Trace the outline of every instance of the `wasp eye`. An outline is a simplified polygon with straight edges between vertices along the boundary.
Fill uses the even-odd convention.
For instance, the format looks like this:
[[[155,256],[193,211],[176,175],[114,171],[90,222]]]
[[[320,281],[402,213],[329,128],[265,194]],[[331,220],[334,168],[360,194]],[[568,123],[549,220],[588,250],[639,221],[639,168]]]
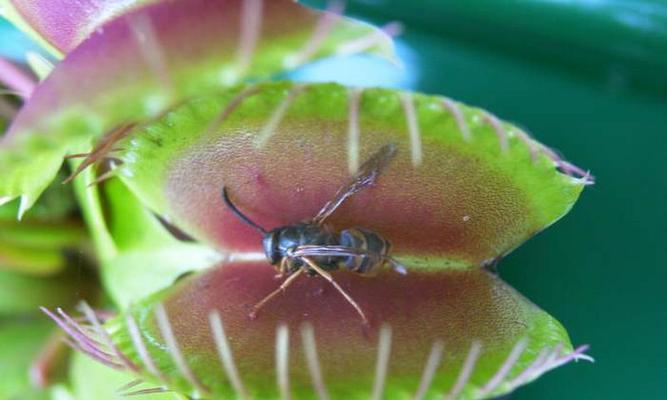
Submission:
[[[278,248],[278,242],[275,231],[272,231],[265,235],[262,241],[264,252],[267,258],[272,265],[276,264],[281,260],[281,256],[280,252]]]

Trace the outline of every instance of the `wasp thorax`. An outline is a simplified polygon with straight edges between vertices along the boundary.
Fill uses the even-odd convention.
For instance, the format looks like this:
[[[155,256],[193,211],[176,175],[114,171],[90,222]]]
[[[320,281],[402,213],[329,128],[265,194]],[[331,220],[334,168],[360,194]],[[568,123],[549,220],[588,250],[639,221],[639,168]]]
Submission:
[[[301,223],[277,228],[267,233],[263,240],[263,248],[268,260],[274,265],[279,264],[283,258],[288,258],[291,269],[301,266],[302,262],[300,260],[290,257],[291,251],[300,246],[307,245],[317,245],[321,246],[334,245],[339,244],[335,236],[327,229],[321,226],[307,223]],[[334,257],[312,257],[323,268],[328,269],[335,265]]]

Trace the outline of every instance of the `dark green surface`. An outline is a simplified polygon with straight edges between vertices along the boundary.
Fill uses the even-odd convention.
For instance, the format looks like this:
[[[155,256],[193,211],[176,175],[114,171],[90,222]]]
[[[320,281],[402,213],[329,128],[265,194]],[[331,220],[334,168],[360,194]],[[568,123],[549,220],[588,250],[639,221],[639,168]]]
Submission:
[[[444,94],[486,108],[529,129],[540,140],[557,148],[569,159],[593,172],[599,183],[586,191],[568,216],[511,254],[501,265],[501,275],[525,295],[560,320],[569,329],[574,343],[590,343],[596,364],[569,365],[514,393],[511,399],[664,399],[667,376],[667,315],[664,292],[667,279],[665,240],[667,192],[664,157],[667,153],[667,90],[664,85],[667,74],[667,3],[642,1],[548,2],[458,2],[389,0],[351,4],[351,14],[371,15],[376,21],[395,19],[405,21],[408,30],[402,39],[416,52],[417,89]],[[456,20],[464,10],[468,19]]]
[[[427,32],[440,42],[458,39],[490,52],[497,52],[569,70],[585,76],[592,82],[620,86],[629,84],[660,95],[664,94],[667,87],[667,4],[664,0],[506,0],[500,1],[478,0],[355,0],[349,10],[353,13],[379,20],[399,20],[406,23],[410,31]]]

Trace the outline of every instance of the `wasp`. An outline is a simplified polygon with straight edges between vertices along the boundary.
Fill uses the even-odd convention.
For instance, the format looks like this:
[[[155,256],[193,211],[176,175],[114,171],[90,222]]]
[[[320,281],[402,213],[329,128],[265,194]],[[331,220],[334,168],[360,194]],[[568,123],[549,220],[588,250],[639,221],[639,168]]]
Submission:
[[[333,278],[329,272],[335,270],[344,269],[365,275],[371,275],[388,262],[400,273],[405,274],[405,268],[397,261],[389,256],[391,243],[380,235],[365,228],[353,227],[336,233],[325,222],[347,199],[366,188],[375,184],[381,174],[396,155],[396,147],[393,143],[382,147],[360,166],[358,172],[344,185],[337,191],[333,198],[322,207],[315,217],[309,220],[268,230],[254,222],[233,203],[226,187],[222,187],[222,197],[226,205],[240,220],[263,234],[262,244],[267,261],[277,269],[279,276],[288,276],[282,284],[253,307],[250,317],[255,318],[260,309],[278,295],[283,292],[301,275],[319,276],[330,282],[355,310],[367,325],[368,320],[362,309],[357,303]]]

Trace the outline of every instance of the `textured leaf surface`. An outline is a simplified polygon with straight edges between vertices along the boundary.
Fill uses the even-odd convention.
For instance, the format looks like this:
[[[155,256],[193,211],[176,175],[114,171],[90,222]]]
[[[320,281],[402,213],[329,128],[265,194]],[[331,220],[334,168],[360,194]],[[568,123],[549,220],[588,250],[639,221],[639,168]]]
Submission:
[[[122,124],[142,122],[190,96],[203,94],[249,78],[263,78],[313,59],[335,53],[360,37],[370,37],[369,45],[358,50],[391,53],[391,44],[387,36],[368,26],[329,14],[310,10],[289,0],[267,1],[259,12],[241,0],[216,1],[210,0],[178,0],[147,6],[120,17],[98,29],[66,57],[38,87],[16,118],[0,145],[0,172],[3,177],[0,187],[0,201],[4,202],[21,195],[21,211],[27,210],[55,175],[65,154],[87,151],[92,140]]]
[[[13,21],[20,26],[26,24],[42,38],[61,53],[65,54],[74,48],[92,32],[101,25],[116,16],[131,9],[150,2],[150,0],[107,0],[103,1],[91,0],[68,1],[38,0],[5,0],[6,8],[12,7],[12,12],[7,11],[9,16],[13,16]]]
[[[586,181],[558,171],[560,160],[553,157],[553,153],[512,125],[501,122],[487,112],[440,97],[371,88],[360,93],[334,84],[295,85],[288,83],[271,83],[239,88],[228,93],[194,100],[166,114],[163,118],[140,129],[118,144],[125,150],[116,155],[124,161],[120,175],[145,203],[197,238],[225,251],[260,251],[261,236],[234,216],[221,200],[221,188],[226,185],[238,207],[267,229],[312,218],[365,159],[386,143],[396,143],[399,152],[375,186],[352,197],[329,220],[335,229],[360,226],[380,233],[394,244],[394,254],[414,268],[475,266],[506,253],[565,214],[575,202]]]
[[[376,385],[378,356],[382,367],[387,369],[386,379],[379,387],[388,398],[409,398],[416,392],[430,353],[434,351],[441,361],[435,365],[434,378],[424,389],[428,399],[456,390],[455,398],[483,398],[504,393],[554,367],[572,351],[567,335],[560,324],[499,280],[482,270],[408,274],[404,276],[389,272],[373,280],[349,273],[334,274],[340,284],[350,292],[369,315],[370,327],[364,327],[355,311],[326,281],[316,278],[302,278],[252,320],[248,316],[249,308],[278,285],[273,271],[264,264],[229,264],[185,279],[175,286],[131,308],[131,317],[122,316],[106,324],[116,343],[146,378],[170,388],[177,387],[182,393],[207,392],[211,398],[229,398],[235,393],[220,362],[209,319],[211,311],[218,311],[243,389],[259,399],[277,398],[281,389],[290,391],[298,398],[314,398],[314,382],[305,358],[306,352],[314,349],[302,344],[304,322],[313,328],[319,367],[328,392],[335,398],[368,399]],[[454,389],[466,359],[478,345],[481,351],[468,376]],[[488,387],[512,351],[519,353],[509,362],[506,375]],[[276,333],[279,326],[287,326],[289,339],[283,344],[277,343]],[[130,334],[128,322],[140,327],[140,336]],[[280,366],[280,353],[288,358],[287,368]],[[159,322],[160,307],[164,306],[166,318]],[[279,376],[289,380],[287,385],[275,383]],[[142,358],[137,343],[149,350]],[[419,293],[419,296],[397,296],[396,293]],[[155,368],[144,362],[148,353]],[[435,351],[444,343],[444,351]],[[547,352],[551,361],[545,363]]]

